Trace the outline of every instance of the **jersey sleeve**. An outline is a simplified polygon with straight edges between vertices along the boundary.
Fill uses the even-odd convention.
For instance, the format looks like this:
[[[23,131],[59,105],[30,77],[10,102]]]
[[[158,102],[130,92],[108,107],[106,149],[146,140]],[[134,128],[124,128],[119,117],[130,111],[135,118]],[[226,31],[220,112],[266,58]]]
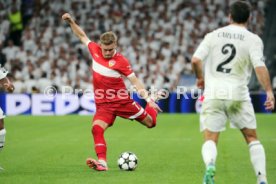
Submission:
[[[8,73],[5,69],[0,67],[0,80],[6,77]]]
[[[208,54],[210,49],[211,37],[211,33],[208,33],[204,38],[203,40],[198,47],[195,52],[193,56],[194,57],[198,58],[203,61],[204,60],[205,60]]]
[[[100,47],[97,43],[90,41],[87,46],[88,46],[89,51],[93,58],[94,58],[96,53],[97,55],[100,51]]]
[[[127,77],[132,76],[130,75],[134,75],[134,73],[131,66],[129,62],[126,58],[123,57],[120,59],[120,63],[117,67],[117,71],[118,71],[123,75]]]
[[[254,40],[254,43],[252,43],[250,48],[249,50],[250,60],[254,68],[258,67],[265,66],[264,59],[265,61],[263,53],[263,46],[264,48],[262,40],[257,36],[256,37]]]

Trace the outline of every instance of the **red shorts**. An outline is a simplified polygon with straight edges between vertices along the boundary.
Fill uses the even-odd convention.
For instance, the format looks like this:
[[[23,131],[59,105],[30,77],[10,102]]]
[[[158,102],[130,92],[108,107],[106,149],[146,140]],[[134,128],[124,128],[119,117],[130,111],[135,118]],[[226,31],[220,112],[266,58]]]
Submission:
[[[105,122],[110,125],[111,127],[114,122],[116,118],[116,116],[119,116],[123,118],[130,119],[134,119],[138,121],[141,121],[145,119],[147,115],[147,113],[144,109],[144,108],[139,105],[138,103],[133,100],[129,99],[131,100],[127,100],[124,102],[116,103],[110,103],[96,104],[96,113],[94,116],[93,121],[97,120],[101,120]]]

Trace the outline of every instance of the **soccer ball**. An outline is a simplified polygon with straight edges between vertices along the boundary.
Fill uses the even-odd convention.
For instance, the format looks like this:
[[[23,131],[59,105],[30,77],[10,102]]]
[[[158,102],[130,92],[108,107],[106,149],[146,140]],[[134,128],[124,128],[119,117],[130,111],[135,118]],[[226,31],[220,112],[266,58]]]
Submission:
[[[138,158],[137,157],[134,153],[130,152],[124,152],[119,156],[118,161],[118,165],[121,170],[130,171],[134,171],[137,166],[138,162]]]

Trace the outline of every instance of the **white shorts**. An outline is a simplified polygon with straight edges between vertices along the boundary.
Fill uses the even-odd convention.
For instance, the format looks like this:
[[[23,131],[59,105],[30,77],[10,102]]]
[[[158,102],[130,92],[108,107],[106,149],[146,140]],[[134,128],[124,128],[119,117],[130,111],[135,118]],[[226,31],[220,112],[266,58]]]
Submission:
[[[3,112],[1,108],[0,109],[0,119],[4,119],[5,117]]]
[[[254,111],[252,103],[249,101],[241,101],[223,100],[216,99],[212,100],[204,100],[202,107],[202,111],[200,117],[200,131],[207,129],[211,131],[216,132],[224,131],[226,128],[226,123],[229,118],[231,128],[236,128],[241,129],[245,128],[252,129],[256,129],[256,120]]]

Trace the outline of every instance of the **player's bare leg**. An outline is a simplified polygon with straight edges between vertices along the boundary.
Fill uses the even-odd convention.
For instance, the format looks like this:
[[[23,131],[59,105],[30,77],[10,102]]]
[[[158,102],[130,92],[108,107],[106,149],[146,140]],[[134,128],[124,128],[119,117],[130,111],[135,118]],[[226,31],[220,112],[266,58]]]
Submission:
[[[149,128],[151,128],[155,127],[156,123],[155,124],[151,116],[149,115],[147,115],[145,119],[141,121],[139,121],[139,122]]]
[[[94,169],[98,171],[104,171],[108,170],[106,159],[106,154],[107,150],[106,143],[104,137],[104,133],[106,129],[107,129],[109,125],[105,122],[101,120],[95,120],[92,125],[92,133],[94,140],[95,151],[97,155],[98,159],[99,160],[96,160],[92,158],[88,158],[86,161],[86,163],[89,167]]]
[[[258,141],[256,130],[254,129],[249,129],[245,128],[241,130],[241,131],[249,147],[250,157],[254,169],[257,177],[257,183],[260,184],[267,184],[266,171],[266,161],[265,152],[263,147],[259,140]]]
[[[205,141],[202,147],[202,155],[204,163],[205,163],[206,169],[203,181],[203,184],[214,184],[215,169],[215,165],[217,154],[217,149],[216,145],[218,142],[219,136],[219,132],[213,132],[207,129],[205,129],[204,132],[204,139]]]
[[[245,129],[241,129],[241,133],[242,133],[244,137],[246,142],[248,143],[246,144],[249,144],[254,141],[257,141],[258,140],[256,131],[255,129],[251,129],[243,128]]]
[[[205,129],[204,132],[204,139],[205,141],[212,140],[214,142],[216,143],[214,144],[218,144],[218,141],[220,132],[213,132],[207,129]]]

